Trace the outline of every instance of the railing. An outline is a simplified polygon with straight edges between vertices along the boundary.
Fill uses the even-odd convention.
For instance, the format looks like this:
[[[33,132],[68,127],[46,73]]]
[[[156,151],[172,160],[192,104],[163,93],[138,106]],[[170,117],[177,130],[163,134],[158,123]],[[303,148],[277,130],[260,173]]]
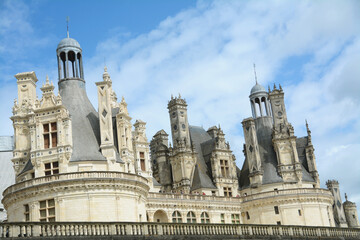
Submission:
[[[175,223],[151,223],[99,222],[57,222],[51,223],[31,222],[23,223],[0,223],[0,238],[23,237],[48,237],[59,236],[63,237],[70,236],[104,236],[108,235],[127,236],[132,236],[136,235],[145,236],[178,235],[226,235],[249,236],[279,236],[312,237],[343,237],[360,238],[360,229],[352,228],[313,227],[305,226],[262,225],[228,224],[197,224]]]
[[[89,171],[87,172],[76,172],[60,174],[42,177],[37,178],[24,181],[13,185],[9,187],[5,190],[3,194],[4,196],[10,193],[12,193],[25,188],[34,186],[47,183],[51,183],[59,181],[71,180],[82,179],[96,179],[100,178],[111,179],[122,179],[130,181],[139,181],[147,185],[147,180],[140,176],[133,174],[126,173],[120,172],[98,171]]]
[[[301,195],[303,196],[307,194],[316,194],[332,196],[329,190],[324,189],[310,188],[302,188],[298,189],[290,189],[273,191],[258,193],[247,196],[232,197],[210,196],[206,195],[184,194],[178,194],[156,193],[149,193],[148,199],[173,199],[180,200],[178,199],[191,200],[201,200],[214,201],[219,200],[223,202],[245,202],[254,200],[259,199],[279,196],[284,195]]]

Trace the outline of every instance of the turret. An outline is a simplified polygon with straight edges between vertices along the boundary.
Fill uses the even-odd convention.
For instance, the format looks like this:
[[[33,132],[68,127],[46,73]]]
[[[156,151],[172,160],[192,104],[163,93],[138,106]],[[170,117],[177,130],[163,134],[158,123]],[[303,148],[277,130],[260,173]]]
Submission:
[[[308,125],[307,120],[306,122],[307,136],[308,142],[306,147],[305,148],[307,164],[308,166],[309,172],[312,176],[314,179],[316,183],[316,187],[320,187],[320,183],[319,176],[316,165],[316,161],[314,152],[315,150],[313,146],[311,136],[311,132]]]
[[[24,104],[28,104],[33,105],[35,100],[36,100],[36,83],[38,80],[36,76],[35,72],[31,71],[33,72],[29,72],[19,73],[14,76],[17,80],[18,90],[18,102],[20,106]]]
[[[331,192],[334,197],[334,203],[333,207],[334,217],[335,223],[337,227],[348,227],[346,220],[345,214],[341,198],[339,186],[339,182],[335,180],[328,180],[326,183],[327,187]]]
[[[173,143],[174,147],[169,149],[170,151],[170,162],[172,169],[173,185],[173,189],[178,192],[189,193],[192,182],[194,172],[195,168],[196,158],[196,154],[191,144],[189,127],[187,115],[187,105],[185,99],[181,98],[180,93],[178,97],[172,97],[168,104],[170,119]]]
[[[57,47],[56,53],[57,51],[58,70],[58,74],[59,82],[64,81],[70,79],[79,79],[84,80],[83,64],[82,59],[82,50],[79,43],[75,39],[69,38],[69,34],[68,37],[61,40]]]
[[[359,228],[360,226],[358,214],[356,206],[357,205],[353,202],[349,201],[346,193],[345,192],[345,197],[346,201],[343,204],[345,215],[348,226],[348,227],[353,228]]]
[[[268,98],[268,94],[263,86],[262,86],[256,81],[255,85],[251,90],[249,98],[250,98],[251,106],[253,116],[254,120],[255,118],[271,116],[269,99]]]
[[[155,178],[162,186],[162,190],[166,192],[170,192],[172,188],[172,180],[171,167],[169,159],[168,138],[168,134],[163,130],[159,130],[153,137],[150,144],[151,152],[151,159],[153,167],[153,173]]]
[[[75,39],[69,38],[69,33],[66,38],[62,39],[58,45],[56,50],[58,63],[59,91],[63,104],[69,112],[71,117],[71,121],[73,149],[70,161],[106,161],[106,158],[101,154],[99,146],[101,142],[100,137],[98,114],[90,102],[87,95],[85,87],[85,82],[83,70],[82,54],[82,50],[79,43]]]
[[[301,183],[302,179],[302,170],[297,151],[296,144],[296,136],[294,136],[294,130],[291,124],[287,122],[287,118],[284,100],[284,93],[280,85],[278,90],[275,85],[273,91],[269,92],[269,97],[271,105],[273,120],[273,127],[272,140],[277,157],[278,165],[278,172],[285,182],[296,182]]]
[[[188,124],[187,109],[187,104],[184,98],[183,100],[179,94],[179,97],[175,97],[175,99],[172,95],[171,99],[168,104],[168,107],[170,118],[171,129],[174,148],[180,147],[184,147],[188,149],[190,149],[191,148],[189,128]]]
[[[13,115],[10,119],[13,121],[14,133],[14,146],[13,157],[12,161],[14,165],[15,175],[18,175],[23,169],[30,156],[31,145],[30,122],[34,114],[33,112],[35,107],[36,93],[36,83],[38,80],[36,76],[35,72],[25,72],[16,74],[15,77],[17,79],[18,91],[18,100],[15,99],[13,109]]]

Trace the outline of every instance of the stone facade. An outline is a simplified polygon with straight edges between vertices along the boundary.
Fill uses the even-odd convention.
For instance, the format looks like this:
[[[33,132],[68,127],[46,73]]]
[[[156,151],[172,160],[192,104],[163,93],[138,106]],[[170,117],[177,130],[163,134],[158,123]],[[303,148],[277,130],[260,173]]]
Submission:
[[[307,123],[307,137],[296,138],[293,126],[287,121],[283,90],[279,87],[267,91],[258,83],[251,89],[250,104],[253,116],[242,121],[245,140],[244,149],[245,160],[241,169],[236,166],[235,157],[220,125],[207,129],[189,124],[186,100],[180,96],[171,98],[168,103],[172,144],[165,130],[158,131],[149,143],[146,134],[146,123],[138,119],[133,126],[124,97],[119,103],[113,89],[110,75],[105,67],[102,80],[96,83],[98,95],[98,111],[94,109],[86,95],[81,46],[75,39],[65,38],[59,44],[57,50],[59,78],[59,95],[54,94],[54,87],[48,77],[41,89],[43,93],[41,100],[36,97],[36,84],[38,80],[34,71],[15,75],[18,85],[18,100],[14,102],[12,121],[14,128],[14,147],[12,161],[17,182],[5,190],[2,202],[8,214],[8,222],[71,222],[115,222],[153,222],[235,224],[265,224],[340,227],[359,227],[355,204],[349,202],[342,204],[335,180],[328,184],[329,190],[320,188],[310,130]],[[340,206],[332,207],[339,200]]]

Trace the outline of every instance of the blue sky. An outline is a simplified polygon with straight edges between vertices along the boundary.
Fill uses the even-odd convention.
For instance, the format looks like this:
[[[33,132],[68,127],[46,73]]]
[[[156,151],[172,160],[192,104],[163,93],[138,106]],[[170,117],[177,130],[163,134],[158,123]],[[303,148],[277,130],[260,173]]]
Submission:
[[[105,60],[118,97],[125,96],[132,119],[141,119],[147,122],[147,134],[149,139],[160,129],[170,132],[166,104],[171,95],[180,93],[188,100],[189,124],[202,126],[206,129],[220,123],[237,158],[238,166],[243,162],[242,147],[243,141],[241,120],[251,115],[248,97],[251,88],[254,84],[253,63],[257,64],[258,81],[265,86],[276,84],[281,84],[284,89],[288,118],[295,128],[295,136],[305,136],[305,118],[309,123],[312,131],[321,183],[324,188],[326,179],[339,179],[342,194],[347,192],[350,200],[360,203],[360,162],[357,158],[360,154],[360,34],[360,2],[355,0],[333,1],[138,1],[0,1],[0,96],[1,122],[0,135],[12,135],[13,131],[10,120],[12,103],[17,93],[15,74],[20,72],[35,71],[39,79],[38,86],[45,82],[46,73],[56,85],[57,80],[56,47],[59,41],[66,36],[66,16],[70,17],[70,36],[78,40],[83,50],[88,96],[97,109],[97,95],[94,83],[101,80]]]

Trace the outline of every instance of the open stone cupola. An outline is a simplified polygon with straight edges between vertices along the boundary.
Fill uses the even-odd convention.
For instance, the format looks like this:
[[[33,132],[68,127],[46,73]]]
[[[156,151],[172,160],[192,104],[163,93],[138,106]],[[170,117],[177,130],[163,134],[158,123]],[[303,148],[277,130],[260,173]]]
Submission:
[[[72,79],[74,78],[84,80],[83,66],[82,61],[82,50],[79,43],[75,39],[67,37],[67,38],[62,39],[58,45],[56,50],[57,54],[58,66],[58,73],[59,81],[63,81],[68,79]]]

